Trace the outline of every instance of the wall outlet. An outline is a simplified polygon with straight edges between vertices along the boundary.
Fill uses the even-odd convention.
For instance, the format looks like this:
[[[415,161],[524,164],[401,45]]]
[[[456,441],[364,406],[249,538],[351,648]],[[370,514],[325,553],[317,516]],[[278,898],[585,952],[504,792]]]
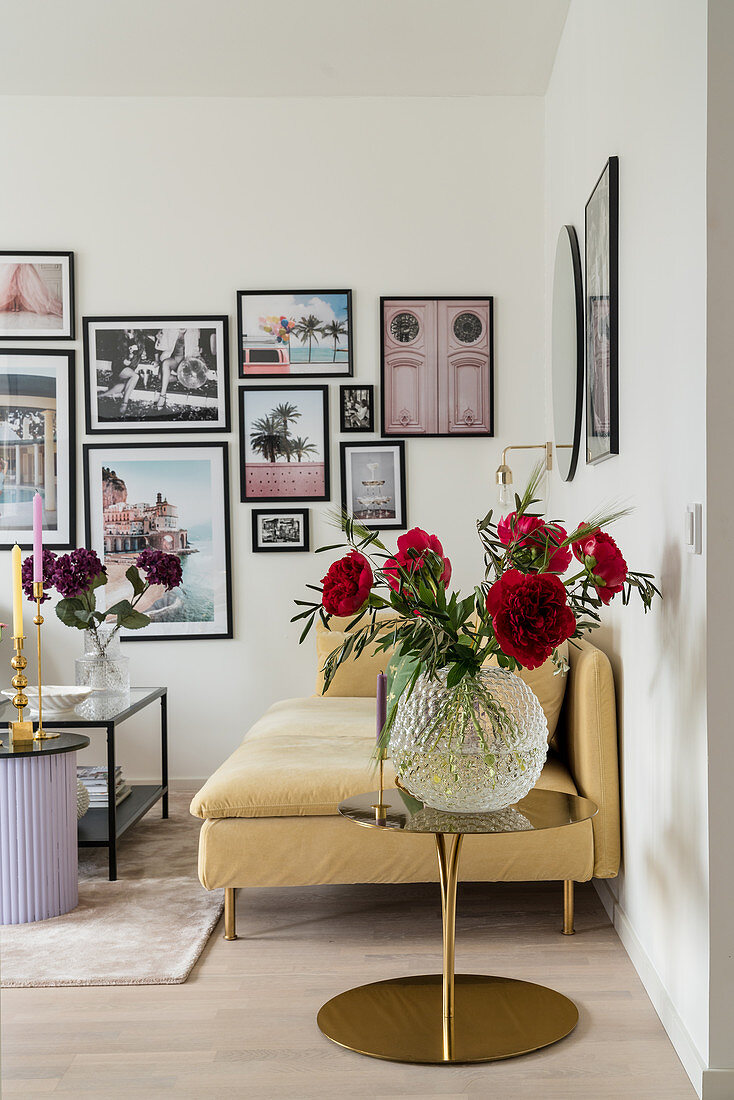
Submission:
[[[688,553],[700,555],[702,552],[702,505],[699,503],[691,503],[686,506],[685,525],[685,547]]]

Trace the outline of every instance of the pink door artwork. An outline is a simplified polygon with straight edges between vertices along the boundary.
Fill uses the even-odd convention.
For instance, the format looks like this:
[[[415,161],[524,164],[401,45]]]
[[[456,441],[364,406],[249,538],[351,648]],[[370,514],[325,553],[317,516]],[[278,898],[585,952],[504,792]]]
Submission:
[[[491,298],[450,298],[382,299],[382,372],[383,436],[489,435],[493,434],[493,334]]]

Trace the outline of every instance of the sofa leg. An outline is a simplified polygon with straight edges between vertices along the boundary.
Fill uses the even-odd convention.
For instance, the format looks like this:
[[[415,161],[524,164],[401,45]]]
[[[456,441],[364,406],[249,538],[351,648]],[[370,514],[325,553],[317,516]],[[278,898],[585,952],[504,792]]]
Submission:
[[[224,923],[225,928],[224,933],[224,939],[230,941],[236,940],[238,937],[236,933],[235,901],[236,893],[235,888],[225,888]]]
[[[571,935],[575,933],[574,924],[574,880],[564,880],[564,906],[563,927],[562,931],[564,935]]]

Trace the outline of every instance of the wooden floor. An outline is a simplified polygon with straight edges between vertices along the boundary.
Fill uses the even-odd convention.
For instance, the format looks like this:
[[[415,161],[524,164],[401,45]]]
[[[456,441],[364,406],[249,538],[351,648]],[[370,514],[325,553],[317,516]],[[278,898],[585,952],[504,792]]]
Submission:
[[[577,1001],[582,1019],[570,1037],[544,1051],[508,1061],[477,1066],[420,1067],[377,1061],[341,1049],[320,1035],[314,1018],[321,1003],[348,987],[384,977],[440,971],[440,907],[437,887],[316,887],[238,892],[238,942],[224,942],[218,928],[188,982],[179,986],[33,989],[4,991],[2,998],[3,1052],[3,1095],[111,1098],[175,1097],[316,1100],[424,1100],[490,1096],[499,1100],[629,1100],[693,1098],[695,1094],[592,887],[577,889],[577,936],[559,935],[562,886],[467,885],[460,886],[457,923],[457,970],[513,976],[550,985]]]

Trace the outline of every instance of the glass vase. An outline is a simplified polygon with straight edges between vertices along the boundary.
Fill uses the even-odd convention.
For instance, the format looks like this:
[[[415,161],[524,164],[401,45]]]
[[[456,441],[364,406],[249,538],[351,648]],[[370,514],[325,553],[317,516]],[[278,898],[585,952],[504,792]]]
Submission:
[[[391,731],[389,752],[400,782],[415,797],[433,809],[464,814],[501,810],[523,798],[537,782],[547,756],[547,721],[537,698],[519,677],[503,669],[488,667],[452,688],[446,687],[446,670],[440,670],[434,680],[421,674],[409,696],[400,699]]]
[[[130,681],[129,658],[120,653],[120,636],[114,625],[103,623],[98,627],[96,632],[84,631],[84,655],[76,659],[76,684],[96,689],[75,709],[79,715],[87,719],[109,719],[130,704]]]

